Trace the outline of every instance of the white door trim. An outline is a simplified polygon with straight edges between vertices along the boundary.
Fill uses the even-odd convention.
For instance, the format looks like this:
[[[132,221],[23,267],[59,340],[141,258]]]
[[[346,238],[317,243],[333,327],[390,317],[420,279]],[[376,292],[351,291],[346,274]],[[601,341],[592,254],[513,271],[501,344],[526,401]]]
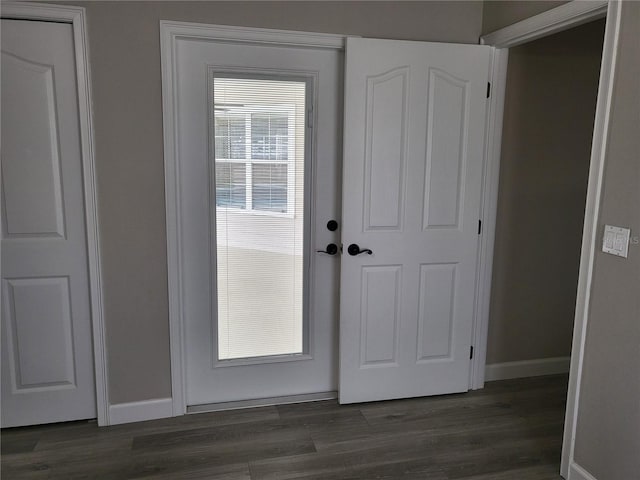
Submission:
[[[488,122],[486,171],[483,195],[484,231],[479,262],[482,274],[478,285],[477,300],[478,324],[476,330],[476,349],[478,353],[473,360],[471,388],[482,388],[484,381],[484,373],[488,327],[488,309],[491,287],[491,271],[496,221],[496,202],[497,198],[503,111],[508,48],[579,25],[606,15],[606,26],[598,91],[583,231],[568,392],[561,465],[561,475],[566,479],[569,474],[569,466],[574,463],[574,452],[576,428],[588,317],[595,251],[598,247],[597,236],[598,218],[608,139],[609,122],[620,25],[620,4],[618,0],[591,2],[574,1],[482,37],[481,42],[496,47],[496,63],[493,68],[494,76],[494,85],[490,109],[493,118]]]
[[[160,20],[161,40],[165,39],[173,44],[176,37],[214,41],[230,41],[234,43],[267,44],[272,44],[284,46],[291,46],[336,49],[343,50],[345,44],[346,36],[342,35],[283,30],[248,27],[243,27]]]
[[[334,49],[343,50],[346,36],[258,28],[238,27],[167,21],[160,21],[160,34],[162,73],[163,113],[167,245],[170,342],[173,412],[174,416],[184,415],[187,411],[186,398],[185,372],[184,321],[182,303],[183,292],[182,279],[181,237],[180,198],[180,172],[176,148],[178,139],[176,109],[176,87],[175,82],[176,54],[175,50],[177,38],[187,39],[256,44],[264,44]]]
[[[509,48],[571,28],[606,16],[608,0],[576,1],[575,0],[485,35],[481,37],[481,44],[489,45],[499,48]]]
[[[88,44],[85,9],[81,7],[21,2],[17,3],[6,2],[2,4],[0,12],[2,18],[64,22],[72,25],[74,40],[79,113],[79,119],[83,173],[83,181],[89,274],[90,291],[96,395],[96,406],[98,425],[109,425],[107,369],[103,309],[99,226],[97,205],[92,110]]]
[[[569,472],[568,480],[597,480],[595,476],[594,476],[585,469],[578,464],[573,462],[570,467]]]

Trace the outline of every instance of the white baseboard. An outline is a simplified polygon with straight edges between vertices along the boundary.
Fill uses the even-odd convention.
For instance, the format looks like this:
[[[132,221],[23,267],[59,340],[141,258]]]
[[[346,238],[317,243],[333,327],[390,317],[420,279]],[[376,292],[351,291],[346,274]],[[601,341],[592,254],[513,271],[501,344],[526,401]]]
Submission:
[[[173,416],[173,404],[171,398],[161,398],[136,402],[113,404],[109,406],[109,425],[113,425],[151,420],[156,419],[171,417]]]
[[[503,380],[508,379],[565,373],[569,373],[570,363],[570,357],[561,357],[538,359],[491,364],[487,364],[485,368],[485,381]]]
[[[598,480],[586,470],[574,461],[570,466],[568,480]]]

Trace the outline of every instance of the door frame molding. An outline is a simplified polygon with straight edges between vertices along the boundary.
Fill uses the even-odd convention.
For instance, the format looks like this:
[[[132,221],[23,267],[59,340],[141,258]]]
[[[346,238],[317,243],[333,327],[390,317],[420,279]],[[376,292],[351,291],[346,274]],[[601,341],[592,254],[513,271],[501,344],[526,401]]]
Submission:
[[[90,300],[96,397],[96,407],[98,426],[109,425],[108,375],[107,370],[102,285],[102,276],[96,182],[93,120],[86,10],[82,7],[22,2],[7,2],[2,4],[0,14],[1,18],[29,20],[51,21],[72,24],[74,42],[78,99],[80,137],[83,172],[83,184],[88,262],[88,275],[90,291]]]
[[[560,472],[564,478],[575,478],[581,467],[575,462],[574,452],[579,401],[595,253],[598,247],[598,220],[609,132],[609,126],[621,15],[620,1],[616,0],[599,0],[592,3],[575,0],[481,37],[481,43],[494,46],[493,84],[487,127],[486,161],[482,205],[483,220],[486,227],[481,239],[476,315],[475,342],[477,354],[473,360],[470,387],[476,389],[484,386],[494,241],[495,234],[503,112],[509,48],[571,28],[606,16],[606,24],[597,99],[590,163],[582,241],[567,401]]]
[[[176,110],[176,43],[178,39],[185,39],[211,41],[221,41],[244,44],[285,46],[319,48],[344,50],[346,36],[340,35],[246,27],[216,25],[160,20],[160,30],[164,155],[166,213],[168,285],[172,397],[173,416],[187,414],[184,332],[183,299],[181,244],[180,172],[177,148],[178,136]]]

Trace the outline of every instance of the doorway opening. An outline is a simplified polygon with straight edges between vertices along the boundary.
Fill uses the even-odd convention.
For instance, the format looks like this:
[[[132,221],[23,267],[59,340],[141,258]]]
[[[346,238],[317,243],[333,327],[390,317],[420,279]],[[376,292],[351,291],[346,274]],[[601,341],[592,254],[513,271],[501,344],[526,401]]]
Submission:
[[[583,223],[605,22],[602,19],[510,49],[505,99],[491,305],[487,351],[487,380],[511,378],[525,374],[566,373],[569,366]]]
[[[594,197],[600,180],[598,171],[603,139],[602,123],[611,76],[611,39],[615,36],[613,21],[605,36],[605,20],[597,20],[510,49],[506,89],[492,294],[488,341],[486,380],[568,372],[572,354],[579,373],[579,361],[574,357],[581,347],[584,325],[584,284],[593,238]],[[569,383],[561,470],[566,477],[572,441],[573,417],[576,390],[576,373],[572,364],[572,379]],[[509,93],[519,83],[517,99]]]

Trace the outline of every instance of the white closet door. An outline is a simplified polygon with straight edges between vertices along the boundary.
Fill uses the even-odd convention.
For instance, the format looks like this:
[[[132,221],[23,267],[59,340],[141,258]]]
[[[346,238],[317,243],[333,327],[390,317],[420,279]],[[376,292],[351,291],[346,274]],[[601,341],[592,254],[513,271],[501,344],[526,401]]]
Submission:
[[[72,28],[70,24],[2,19],[2,151],[1,164],[3,199],[1,248],[2,252],[2,426],[6,427],[92,418],[96,416],[87,257],[77,96]]]

